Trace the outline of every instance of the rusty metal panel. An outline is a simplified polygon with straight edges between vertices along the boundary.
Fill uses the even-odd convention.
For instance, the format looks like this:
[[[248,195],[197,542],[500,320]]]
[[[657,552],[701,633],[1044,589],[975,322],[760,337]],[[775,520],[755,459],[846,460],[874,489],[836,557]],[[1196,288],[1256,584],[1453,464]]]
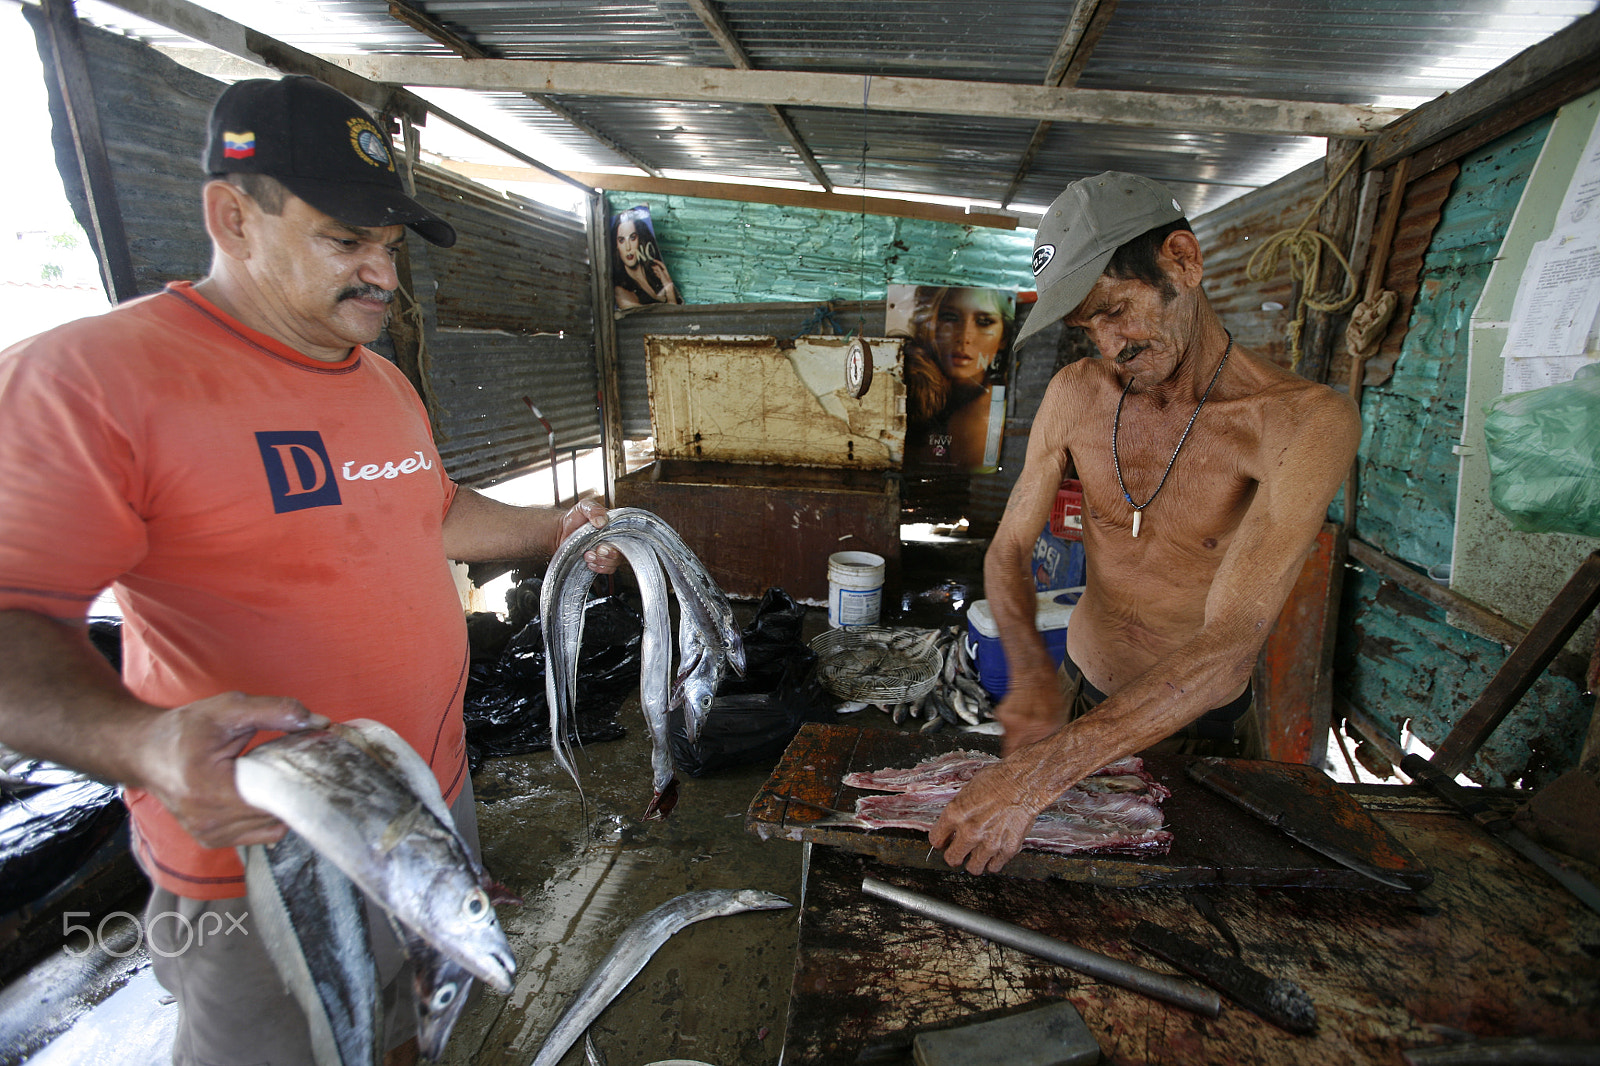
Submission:
[[[883,299],[862,302],[841,300],[761,303],[650,305],[628,310],[616,316],[618,374],[624,436],[640,439],[652,433],[644,339],[650,335],[697,336],[771,336],[784,345],[799,335],[819,335],[831,332],[846,333],[855,327],[871,333],[881,330],[886,316]]]
[[[675,528],[730,597],[758,600],[768,587],[781,587],[800,603],[823,605],[828,595],[827,560],[832,553],[845,550],[873,552],[885,558],[885,600],[890,603],[900,592],[899,485],[893,474],[877,471],[807,467],[661,460],[616,480],[615,503],[653,511]]]
[[[1278,231],[1297,228],[1323,191],[1324,165],[1320,158],[1267,187],[1238,198],[1216,210],[1191,220],[1204,255],[1205,290],[1211,303],[1239,345],[1283,367],[1290,366],[1286,332],[1294,316],[1295,286],[1285,264],[1271,277],[1257,283],[1246,275],[1250,257]]]
[[[1400,355],[1411,325],[1411,316],[1421,288],[1424,262],[1460,169],[1459,163],[1450,163],[1406,184],[1400,216],[1387,264],[1382,288],[1396,292],[1398,299],[1395,311],[1376,354],[1366,361],[1363,379],[1364,388],[1382,384],[1388,380]],[[1348,371],[1333,379],[1339,368],[1330,368],[1330,379],[1348,380]],[[1384,200],[1380,200],[1378,211],[1384,210]]]
[[[801,337],[784,347],[771,337],[688,337],[650,336],[645,339],[653,430],[658,455],[669,458],[763,464],[886,470],[899,467],[905,448],[905,388],[899,373],[900,340],[892,338],[869,338],[875,371],[871,386],[863,398],[851,398],[845,390],[845,337]]]

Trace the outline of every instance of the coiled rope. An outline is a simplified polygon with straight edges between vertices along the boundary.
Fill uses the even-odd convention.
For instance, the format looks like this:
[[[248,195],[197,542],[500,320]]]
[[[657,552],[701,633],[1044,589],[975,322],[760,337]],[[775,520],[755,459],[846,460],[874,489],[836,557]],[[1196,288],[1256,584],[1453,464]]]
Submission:
[[[1357,151],[1334,180],[1330,182],[1297,228],[1276,233],[1254,252],[1246,265],[1246,275],[1251,281],[1263,282],[1277,273],[1281,259],[1287,254],[1291,276],[1300,289],[1294,317],[1288,328],[1288,344],[1292,367],[1298,368],[1301,360],[1301,339],[1307,311],[1312,310],[1337,314],[1346,311],[1357,299],[1357,279],[1353,276],[1347,259],[1330,238],[1316,230],[1307,231],[1307,227],[1335,188],[1340,184],[1362,154]],[[1321,271],[1324,246],[1334,257],[1343,271],[1344,279],[1342,290],[1313,291]]]

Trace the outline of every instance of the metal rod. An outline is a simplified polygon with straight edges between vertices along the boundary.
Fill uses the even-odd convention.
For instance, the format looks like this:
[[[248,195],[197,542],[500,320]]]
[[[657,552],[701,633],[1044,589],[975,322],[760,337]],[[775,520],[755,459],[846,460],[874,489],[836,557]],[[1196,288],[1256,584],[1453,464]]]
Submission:
[[[524,396],[523,401],[541,423],[547,432],[548,451],[553,490],[553,507],[560,507],[561,497],[557,467],[557,451],[555,443],[555,431],[551,423],[546,419],[528,396]]]
[[[1152,971],[1137,965],[1089,951],[1023,927],[869,877],[863,877],[862,892],[894,903],[921,915],[1070,968],[1096,978],[1213,1018],[1220,1014],[1221,998],[1215,991],[1181,979]]]

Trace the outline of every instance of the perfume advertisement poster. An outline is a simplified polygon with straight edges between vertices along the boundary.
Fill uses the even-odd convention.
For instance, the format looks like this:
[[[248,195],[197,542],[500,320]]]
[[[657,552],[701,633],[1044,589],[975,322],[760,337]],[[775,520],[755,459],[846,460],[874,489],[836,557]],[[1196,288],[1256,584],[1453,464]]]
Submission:
[[[612,215],[610,222],[610,245],[612,253],[612,277],[616,307],[624,309],[659,303],[681,304],[683,300],[675,285],[667,265],[661,258],[649,207],[639,204]]]
[[[1004,400],[1011,344],[1015,334],[1015,293],[989,288],[896,284],[887,287],[886,335],[905,337],[904,374],[907,392],[907,436],[905,468],[906,475],[926,478],[957,477],[996,470],[1004,418]]]

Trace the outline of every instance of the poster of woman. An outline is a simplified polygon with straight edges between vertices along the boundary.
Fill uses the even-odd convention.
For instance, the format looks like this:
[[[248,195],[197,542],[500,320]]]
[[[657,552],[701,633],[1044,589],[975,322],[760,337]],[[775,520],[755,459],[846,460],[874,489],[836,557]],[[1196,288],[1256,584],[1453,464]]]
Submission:
[[[637,205],[612,215],[610,223],[611,245],[613,251],[612,276],[616,306],[622,309],[658,303],[681,304],[683,301],[664,262],[660,256],[648,205]]]
[[[1007,291],[972,287],[892,285],[888,287],[887,335],[906,337],[904,375],[907,388],[907,431],[906,470],[928,475],[965,473],[988,468],[985,448],[1003,416],[1003,404],[995,404],[997,385],[1002,401],[1009,349],[1015,334],[1015,294]]]

